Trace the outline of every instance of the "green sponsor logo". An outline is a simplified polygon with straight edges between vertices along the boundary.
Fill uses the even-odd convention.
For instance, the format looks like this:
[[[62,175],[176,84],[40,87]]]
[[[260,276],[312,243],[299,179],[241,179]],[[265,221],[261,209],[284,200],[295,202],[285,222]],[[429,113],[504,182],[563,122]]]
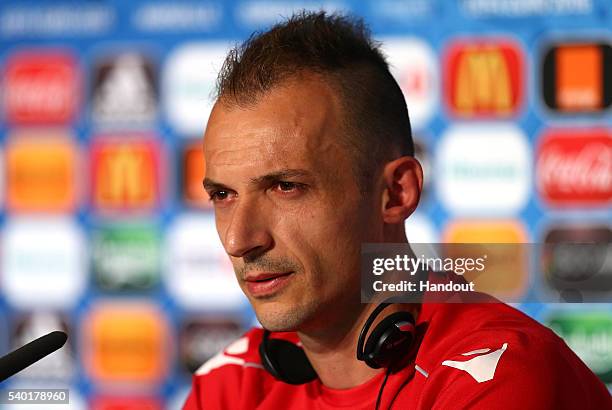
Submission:
[[[612,312],[570,312],[566,313],[558,313],[551,316],[546,323],[561,337],[565,340],[568,345],[589,367],[592,371],[596,374],[606,383],[612,383]]]
[[[122,226],[103,227],[96,230],[93,235],[93,269],[94,279],[97,285],[106,290],[113,290],[146,289],[152,287],[158,282],[161,262],[160,249],[160,236],[158,230],[152,226]]]
[[[461,179],[466,179],[480,181],[484,179],[501,180],[506,180],[513,181],[521,176],[521,172],[515,166],[506,164],[493,163],[485,164],[487,163],[477,164],[455,163],[450,166],[450,172],[452,176]]]

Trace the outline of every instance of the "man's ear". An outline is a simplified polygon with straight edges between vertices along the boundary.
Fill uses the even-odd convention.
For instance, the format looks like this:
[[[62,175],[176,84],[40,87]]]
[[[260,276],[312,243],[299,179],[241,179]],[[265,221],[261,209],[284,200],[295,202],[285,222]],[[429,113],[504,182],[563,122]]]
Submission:
[[[386,188],[384,191],[382,205],[382,213],[384,222],[390,224],[395,224],[402,223],[409,215],[413,213],[419,203],[423,182],[423,173],[420,163],[414,157],[404,156],[386,164],[383,171],[383,177]]]

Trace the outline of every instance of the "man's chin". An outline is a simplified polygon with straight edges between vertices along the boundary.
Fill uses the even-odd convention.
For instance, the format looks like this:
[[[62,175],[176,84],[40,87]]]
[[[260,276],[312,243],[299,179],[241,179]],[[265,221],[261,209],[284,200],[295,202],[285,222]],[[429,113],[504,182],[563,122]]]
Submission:
[[[279,332],[296,331],[299,329],[306,319],[303,311],[293,306],[287,304],[273,303],[258,303],[257,305],[253,305],[257,318],[262,327],[273,332]]]

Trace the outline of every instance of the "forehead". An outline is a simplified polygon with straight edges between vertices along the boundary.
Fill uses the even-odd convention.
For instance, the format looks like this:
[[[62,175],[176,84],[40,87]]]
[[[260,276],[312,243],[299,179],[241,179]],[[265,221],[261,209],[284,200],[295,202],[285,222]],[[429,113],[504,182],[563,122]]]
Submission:
[[[258,99],[255,105],[247,107],[229,107],[217,102],[210,117],[204,139],[204,149],[207,167],[207,175],[212,178],[216,178],[215,173],[220,172],[226,173],[232,170],[255,173],[273,170],[280,167],[300,167],[315,168],[332,164],[336,161],[338,156],[345,154],[346,148],[339,143],[341,135],[341,108],[339,99],[335,92],[321,80],[312,77],[298,79],[274,88]]]

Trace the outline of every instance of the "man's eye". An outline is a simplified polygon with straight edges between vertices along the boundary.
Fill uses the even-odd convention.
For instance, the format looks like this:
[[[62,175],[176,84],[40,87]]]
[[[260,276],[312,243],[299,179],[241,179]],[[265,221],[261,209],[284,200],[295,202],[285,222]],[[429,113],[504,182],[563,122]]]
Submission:
[[[281,191],[290,191],[296,188],[298,186],[294,183],[290,182],[280,182],[279,181],[278,186]]]
[[[277,191],[277,192],[286,193],[290,193],[304,190],[307,186],[298,182],[279,181],[275,184],[274,185],[273,189]]]
[[[226,199],[228,195],[228,192],[226,191],[221,190],[217,191],[214,191],[209,194],[210,200],[211,201],[220,201]]]

